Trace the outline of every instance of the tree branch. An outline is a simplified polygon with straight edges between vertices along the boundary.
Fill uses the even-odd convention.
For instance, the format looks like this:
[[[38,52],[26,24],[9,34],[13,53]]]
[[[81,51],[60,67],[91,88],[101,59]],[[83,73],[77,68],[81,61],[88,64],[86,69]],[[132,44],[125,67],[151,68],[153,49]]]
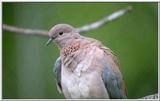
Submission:
[[[3,24],[2,28],[4,28],[2,29],[10,32],[14,32],[22,34],[33,35],[39,35],[48,36],[47,33],[48,35],[48,31],[44,30],[35,29],[31,29],[21,28],[9,25],[5,24]]]
[[[129,7],[116,11],[110,15],[109,16],[105,16],[105,17],[93,23],[86,25],[83,26],[76,29],[78,33],[86,32],[97,29],[103,26],[108,23],[113,21],[119,18],[123,15],[124,15],[132,10],[132,8],[130,5]],[[48,31],[44,30],[34,29],[29,29],[17,27],[5,24],[2,25],[3,30],[5,30],[11,32],[15,32],[21,34],[33,35],[37,35],[48,36]]]
[[[143,99],[158,99],[158,94],[154,94],[152,95],[148,95],[144,97],[141,98]]]
[[[108,23],[113,21],[121,17],[121,16],[126,14],[127,13],[132,11],[132,7],[130,6],[124,9],[119,10],[113,13],[112,14],[101,19],[100,20],[90,24],[82,26],[82,27],[77,28],[77,31],[80,32],[88,32],[88,31],[97,29],[103,26]]]

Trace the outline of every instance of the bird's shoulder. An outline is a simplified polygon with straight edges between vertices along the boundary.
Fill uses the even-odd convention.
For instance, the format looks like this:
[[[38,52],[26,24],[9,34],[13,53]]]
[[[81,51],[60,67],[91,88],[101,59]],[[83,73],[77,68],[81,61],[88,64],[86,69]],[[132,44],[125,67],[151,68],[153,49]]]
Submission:
[[[104,57],[110,58],[111,59],[115,62],[118,67],[119,65],[119,64],[117,56],[115,53],[116,52],[114,52],[108,47],[107,47],[102,43],[100,41],[93,38],[91,38],[85,37],[87,38],[85,39],[90,41],[90,44],[87,44],[92,48],[94,45],[99,51],[103,51],[103,55],[106,55]]]

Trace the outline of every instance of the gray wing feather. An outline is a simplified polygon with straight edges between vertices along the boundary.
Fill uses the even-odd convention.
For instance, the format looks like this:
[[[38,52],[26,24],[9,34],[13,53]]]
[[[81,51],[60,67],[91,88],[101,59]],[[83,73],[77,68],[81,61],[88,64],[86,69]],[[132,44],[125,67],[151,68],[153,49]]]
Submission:
[[[117,74],[114,72],[113,71],[110,67],[109,65],[105,65],[105,66],[102,73],[102,78],[104,82],[106,88],[110,98],[115,99],[123,99],[127,98],[126,94],[124,93],[123,84],[122,85],[123,81],[122,78]]]
[[[53,71],[55,75],[55,78],[57,82],[57,88],[60,93],[62,93],[61,80],[61,59],[62,58],[58,57],[54,65]]]

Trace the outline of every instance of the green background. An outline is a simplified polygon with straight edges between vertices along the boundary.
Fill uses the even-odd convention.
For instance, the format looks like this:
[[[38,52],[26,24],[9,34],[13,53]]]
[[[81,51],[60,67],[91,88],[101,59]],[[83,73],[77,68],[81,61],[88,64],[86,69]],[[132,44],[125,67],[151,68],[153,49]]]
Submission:
[[[17,26],[26,28],[39,29],[44,29],[48,30],[54,25],[60,23],[67,23],[77,27],[96,21],[105,16],[110,14],[115,11],[126,7],[130,5],[133,7],[133,12],[125,15],[113,22],[103,27],[96,30],[85,33],[82,33],[83,35],[98,39],[105,45],[113,50],[117,55],[122,69],[128,92],[128,98],[138,98],[142,97],[146,95],[153,94],[158,92],[158,33],[158,23],[157,19],[158,13],[157,12],[158,7],[157,3],[3,3],[3,23]],[[3,44],[2,49],[3,61],[3,98],[11,99],[19,98],[23,99],[34,98],[40,99],[41,98],[45,99],[60,98],[64,98],[62,94],[57,91],[53,74],[52,69],[54,63],[56,59],[59,55],[59,50],[55,45],[51,45],[47,47],[43,44],[49,39],[41,36],[31,36],[27,35],[19,34],[12,32],[3,31]]]

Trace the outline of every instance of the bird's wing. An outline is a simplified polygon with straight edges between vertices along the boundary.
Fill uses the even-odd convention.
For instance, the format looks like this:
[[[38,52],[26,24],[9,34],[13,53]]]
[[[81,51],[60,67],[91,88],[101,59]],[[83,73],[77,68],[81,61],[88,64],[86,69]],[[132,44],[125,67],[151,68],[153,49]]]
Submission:
[[[58,57],[54,65],[53,71],[55,75],[55,78],[57,82],[57,88],[60,93],[62,93],[61,80],[61,59],[62,58]]]
[[[109,51],[106,53],[108,57],[109,55],[111,56],[107,58],[111,59],[115,64],[114,65],[110,63],[108,63],[110,62],[105,60],[107,59],[101,60],[103,61],[102,65],[103,63],[102,78],[102,79],[106,88],[110,98],[117,99],[122,99],[127,98],[127,96],[125,86],[124,84],[122,75],[118,67],[118,64],[114,62],[116,62],[113,56],[112,56],[113,54]]]

